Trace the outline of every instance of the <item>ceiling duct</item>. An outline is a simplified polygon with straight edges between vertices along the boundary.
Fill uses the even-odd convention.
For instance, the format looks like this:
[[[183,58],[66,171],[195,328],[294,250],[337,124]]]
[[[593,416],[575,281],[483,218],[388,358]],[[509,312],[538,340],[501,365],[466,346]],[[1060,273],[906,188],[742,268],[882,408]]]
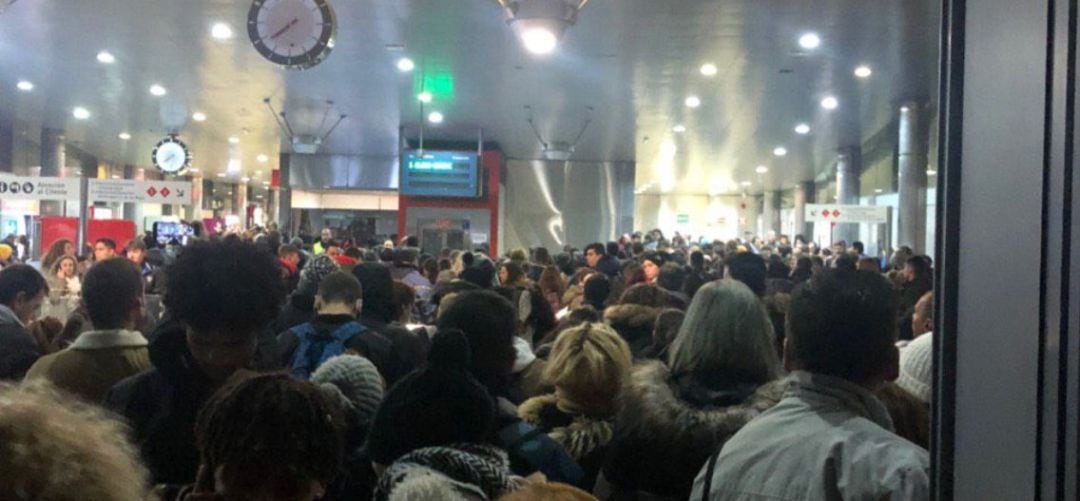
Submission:
[[[276,112],[268,96],[264,102],[274,117],[284,136],[288,139],[294,153],[301,154],[314,154],[318,152],[321,146],[330,135],[347,116],[346,114],[339,114],[337,120],[322,134],[296,134],[292,128],[286,111]],[[316,131],[322,130],[335,102],[328,100],[322,119]]]
[[[589,0],[496,0],[503,8],[508,18],[507,22],[529,52],[537,54],[547,54],[555,49],[568,27],[575,24],[579,13]]]

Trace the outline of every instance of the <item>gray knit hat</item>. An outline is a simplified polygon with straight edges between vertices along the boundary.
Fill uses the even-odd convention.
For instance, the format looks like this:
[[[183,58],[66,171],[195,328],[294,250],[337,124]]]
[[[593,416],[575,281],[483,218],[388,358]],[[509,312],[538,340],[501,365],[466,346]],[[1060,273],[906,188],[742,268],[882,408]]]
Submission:
[[[366,358],[357,355],[347,354],[333,357],[325,361],[311,376],[310,381],[324,386],[329,385],[335,387],[348,402],[349,414],[356,425],[365,426],[371,422],[384,394],[384,381],[374,364]]]

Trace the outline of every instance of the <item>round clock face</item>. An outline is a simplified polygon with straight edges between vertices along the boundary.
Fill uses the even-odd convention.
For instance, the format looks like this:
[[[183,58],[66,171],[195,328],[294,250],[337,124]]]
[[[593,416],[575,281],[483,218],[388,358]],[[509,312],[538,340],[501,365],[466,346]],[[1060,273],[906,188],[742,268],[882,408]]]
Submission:
[[[318,64],[328,56],[333,46],[333,41],[336,25],[333,9],[326,0],[255,0],[250,8],[248,18],[248,33],[252,43],[259,53],[272,62],[293,69],[307,69]]]
[[[165,173],[174,174],[178,173],[188,167],[190,160],[190,156],[186,146],[176,138],[171,136],[164,139],[157,144],[152,152],[152,159],[156,167]]]

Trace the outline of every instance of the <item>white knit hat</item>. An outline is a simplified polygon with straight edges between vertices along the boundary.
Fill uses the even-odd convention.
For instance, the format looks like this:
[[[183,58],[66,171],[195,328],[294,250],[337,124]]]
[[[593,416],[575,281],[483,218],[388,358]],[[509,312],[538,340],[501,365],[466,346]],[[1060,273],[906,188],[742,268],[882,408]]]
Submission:
[[[382,377],[373,363],[367,359],[357,355],[347,354],[333,357],[325,361],[311,376],[310,380],[315,383],[334,385],[353,407],[358,424],[368,424],[373,418],[376,410],[383,399],[384,391],[384,383]]]
[[[933,334],[927,333],[915,339],[900,351],[900,373],[896,384],[924,402],[929,403],[932,397],[932,364]]]

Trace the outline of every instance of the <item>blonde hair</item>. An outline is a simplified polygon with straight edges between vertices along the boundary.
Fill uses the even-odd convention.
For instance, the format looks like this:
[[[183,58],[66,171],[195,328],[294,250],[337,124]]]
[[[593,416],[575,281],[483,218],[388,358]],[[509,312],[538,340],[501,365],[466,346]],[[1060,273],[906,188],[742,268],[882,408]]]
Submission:
[[[632,366],[632,355],[627,343],[610,327],[601,323],[586,323],[561,332],[552,347],[549,363],[545,369],[544,379],[556,387],[556,394],[560,408],[565,411],[596,415],[602,415],[612,413],[612,401],[619,392]]]
[[[130,500],[151,499],[147,486],[148,472],[136,458],[136,451],[127,438],[122,426],[98,408],[63,395],[45,382],[38,381],[20,385],[0,384],[0,454],[0,493],[20,493],[27,498],[50,500]]]

